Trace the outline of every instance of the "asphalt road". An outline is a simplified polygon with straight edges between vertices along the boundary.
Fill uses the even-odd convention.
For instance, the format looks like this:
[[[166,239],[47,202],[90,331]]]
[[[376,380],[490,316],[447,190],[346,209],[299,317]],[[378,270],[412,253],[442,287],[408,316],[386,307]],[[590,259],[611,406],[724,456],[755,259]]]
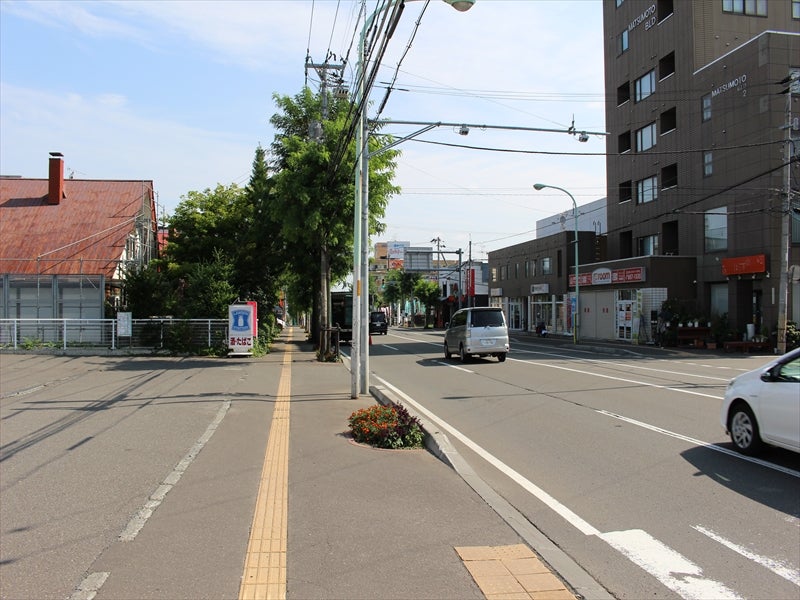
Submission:
[[[101,584],[106,598],[229,598],[238,596],[243,560],[262,463],[272,404],[262,400],[275,390],[256,389],[243,364],[199,358],[165,359],[142,357],[77,357],[4,354],[0,360],[0,422],[2,429],[0,449],[0,522],[2,526],[0,598],[7,599],[89,598]],[[75,596],[76,586],[88,571],[94,574]],[[107,582],[96,579],[112,569],[115,576]],[[203,446],[213,444],[220,451],[200,452]],[[216,433],[216,425],[225,417],[226,427]]]
[[[374,336],[369,356],[373,382],[390,386],[437,424],[481,477],[618,598],[705,598],[798,599],[800,590],[800,455],[773,448],[757,461],[735,454],[719,423],[719,408],[728,380],[767,361],[769,356],[663,352],[656,349],[559,345],[525,336],[512,340],[512,352],[504,364],[492,358],[475,359],[466,364],[443,358],[441,332],[395,329],[386,336]]]

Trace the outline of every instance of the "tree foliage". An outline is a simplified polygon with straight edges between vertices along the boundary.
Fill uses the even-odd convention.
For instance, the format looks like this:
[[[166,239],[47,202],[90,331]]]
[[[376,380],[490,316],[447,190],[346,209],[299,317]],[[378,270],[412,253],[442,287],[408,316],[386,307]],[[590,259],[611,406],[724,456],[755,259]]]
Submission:
[[[424,279],[419,279],[414,286],[414,294],[425,307],[425,328],[429,323],[429,316],[431,312],[431,308],[436,306],[440,298],[441,292],[439,285],[436,282]]]
[[[354,112],[349,101],[328,95],[325,103],[307,87],[294,97],[274,95],[277,111],[270,120],[276,131],[269,155],[262,147],[256,148],[250,180],[246,187],[219,184],[213,189],[187,192],[168,221],[171,234],[162,260],[154,267],[131,273],[126,286],[126,299],[136,316],[158,314],[198,317],[222,316],[221,307],[237,299],[258,301],[263,315],[277,303],[280,288],[286,290],[292,309],[317,311],[317,322],[327,323],[326,297],[332,281],[342,281],[352,269],[356,151],[353,139]],[[386,150],[371,157],[369,172],[369,231],[376,234],[383,230],[382,220],[390,197],[400,190],[393,183],[397,150]],[[372,132],[368,140],[372,153],[386,146],[391,138]],[[321,123],[322,138],[311,138],[308,133],[313,123]]]
[[[327,299],[332,281],[342,281],[352,268],[353,243],[356,148],[348,136],[353,117],[348,100],[328,96],[325,116],[320,98],[306,88],[294,97],[275,95],[274,100],[279,110],[270,120],[277,132],[271,148],[274,157],[273,198],[270,205],[275,217],[280,216],[281,230],[287,261],[298,278],[293,281],[293,289],[304,297],[293,298],[295,302],[316,307],[315,325],[327,323]],[[397,151],[386,151],[370,161],[369,200],[370,232],[379,232],[382,228],[381,220],[390,196],[399,190],[392,183]],[[322,139],[311,139],[308,134],[313,123],[322,123]],[[385,139],[374,139],[372,144],[385,144]],[[316,269],[309,268],[315,262]]]

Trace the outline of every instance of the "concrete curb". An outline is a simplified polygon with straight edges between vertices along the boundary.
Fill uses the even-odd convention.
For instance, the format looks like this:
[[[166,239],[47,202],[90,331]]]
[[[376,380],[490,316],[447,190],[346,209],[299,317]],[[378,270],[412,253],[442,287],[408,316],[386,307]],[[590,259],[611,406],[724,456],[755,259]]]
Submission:
[[[394,404],[403,406],[413,416],[419,420],[425,435],[425,445],[430,452],[458,473],[467,484],[528,544],[566,585],[578,596],[587,600],[615,600],[590,574],[550,540],[506,500],[477,475],[477,474],[452,445],[446,435],[433,424],[410,407],[403,404],[400,398],[383,386],[374,385],[369,388],[371,395],[382,405]]]

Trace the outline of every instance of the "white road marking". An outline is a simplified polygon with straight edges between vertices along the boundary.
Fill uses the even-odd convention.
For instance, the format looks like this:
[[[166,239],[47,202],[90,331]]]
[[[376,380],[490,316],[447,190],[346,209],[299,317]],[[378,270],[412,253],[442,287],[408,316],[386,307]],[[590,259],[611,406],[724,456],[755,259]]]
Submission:
[[[738,452],[713,444],[652,425],[608,411],[596,408],[596,412],[652,431],[678,439],[689,442],[697,446],[718,452],[765,467],[787,474],[791,476],[800,478],[800,472],[786,467],[753,457],[744,455]]]
[[[733,600],[741,597],[721,583],[703,577],[703,572],[701,568],[644,531],[640,530],[621,531],[604,533],[598,536],[626,556],[680,596],[687,599]]]
[[[86,576],[79,586],[70,597],[70,600],[92,600],[109,576],[109,572],[95,572]]]
[[[542,502],[585,535],[593,535],[605,541],[668,587],[688,600],[712,599],[717,600],[732,600],[740,598],[720,582],[702,577],[702,570],[693,563],[643,531],[637,530],[622,532],[602,533],[581,517],[529,480],[494,456],[456,429],[384,379],[376,375],[379,381],[399,395],[414,408],[458,440]]]
[[[452,364],[441,361],[433,361],[437,364],[448,367],[465,372],[470,373],[475,373],[474,371],[469,369]]]
[[[508,360],[547,367],[549,369],[555,369],[578,373],[600,378],[654,388],[692,395],[700,396],[717,400],[723,400],[722,396],[703,393],[670,386],[656,384],[630,379],[614,376],[602,374],[584,370],[561,366],[550,363],[542,363],[520,359],[509,358]]]
[[[223,419],[231,404],[230,400],[225,400],[214,418],[204,433],[152,494],[148,500],[131,519],[119,536],[119,540],[125,542],[133,541],[153,513],[163,501],[166,496],[180,479],[182,475],[212,436]]]
[[[796,585],[800,586],[800,568],[789,566],[778,560],[759,555],[725,538],[714,532],[699,525],[694,525],[694,529],[746,558],[751,560],[761,565],[781,577]]]

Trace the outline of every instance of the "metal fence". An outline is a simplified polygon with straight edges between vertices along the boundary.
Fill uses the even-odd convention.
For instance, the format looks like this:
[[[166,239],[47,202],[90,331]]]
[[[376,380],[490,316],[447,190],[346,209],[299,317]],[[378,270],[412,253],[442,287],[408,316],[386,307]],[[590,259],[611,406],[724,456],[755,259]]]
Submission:
[[[175,351],[188,351],[225,345],[227,341],[228,319],[132,319],[130,335],[120,336],[116,319],[0,319],[0,348],[15,349],[59,348],[65,350],[72,348],[104,348],[112,350],[138,350],[149,349],[154,350],[167,349]]]

